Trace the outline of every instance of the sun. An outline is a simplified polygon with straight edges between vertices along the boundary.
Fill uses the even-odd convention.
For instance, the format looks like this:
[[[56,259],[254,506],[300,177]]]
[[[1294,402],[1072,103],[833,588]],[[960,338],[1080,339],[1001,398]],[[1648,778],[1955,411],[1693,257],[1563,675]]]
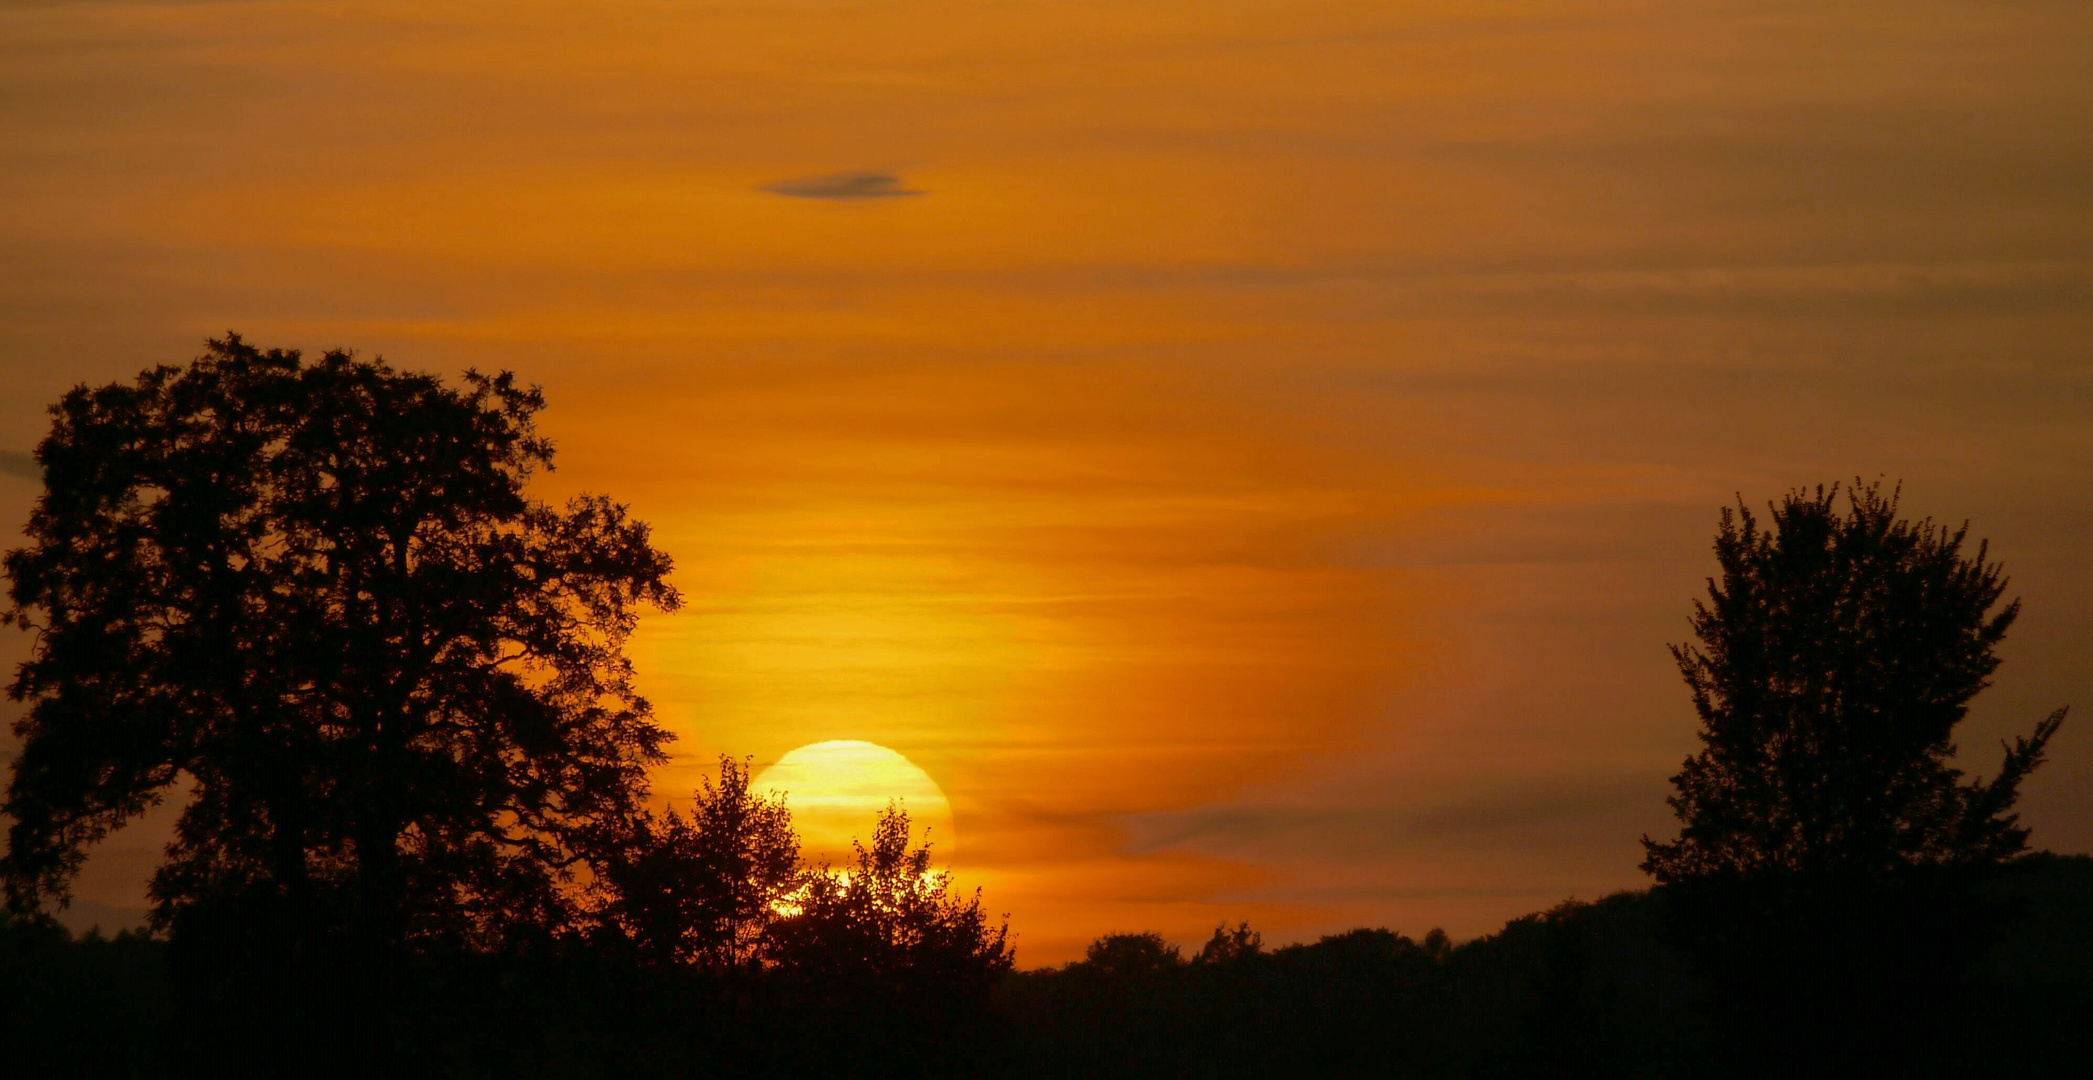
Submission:
[[[841,867],[854,864],[853,838],[869,845],[878,815],[893,801],[910,815],[912,843],[931,842],[934,862],[949,867],[956,852],[956,833],[950,801],[929,774],[899,752],[865,740],[832,740],[794,748],[757,776],[750,787],[785,794],[806,860]]]

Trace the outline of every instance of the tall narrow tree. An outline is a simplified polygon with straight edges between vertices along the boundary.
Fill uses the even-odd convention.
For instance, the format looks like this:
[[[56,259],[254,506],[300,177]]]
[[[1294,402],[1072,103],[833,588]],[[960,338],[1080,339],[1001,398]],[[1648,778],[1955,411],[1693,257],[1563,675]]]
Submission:
[[[642,607],[675,608],[668,557],[650,545],[647,527],[607,498],[586,495],[554,509],[525,494],[534,470],[551,467],[552,447],[533,427],[544,398],[507,375],[467,374],[461,386],[334,351],[310,362],[294,351],[260,350],[231,334],[189,366],[149,369],[133,382],[73,390],[53,410],[54,426],[37,451],[47,487],[27,526],[28,546],[6,555],[14,621],[35,632],[35,648],[9,689],[30,707],[15,727],[23,743],[3,809],[14,822],[3,870],[9,903],[17,910],[64,898],[89,844],[169,796],[184,799],[175,842],[151,884],[155,923],[168,927],[192,904],[229,896],[266,899],[300,926],[345,929],[387,948],[425,935],[487,935],[509,923],[558,921],[570,909],[562,882],[592,851],[593,838],[627,828],[664,740],[621,652]]]

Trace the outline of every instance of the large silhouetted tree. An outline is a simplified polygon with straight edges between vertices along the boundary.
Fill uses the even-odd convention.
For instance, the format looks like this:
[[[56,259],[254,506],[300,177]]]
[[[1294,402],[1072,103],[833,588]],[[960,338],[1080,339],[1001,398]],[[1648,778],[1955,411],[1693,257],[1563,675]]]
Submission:
[[[2061,708],[2007,748],[2003,768],[1991,781],[1967,781],[1953,763],[1953,731],[1999,664],[1994,650],[2020,611],[2018,600],[2000,604],[2007,582],[1984,543],[1965,551],[1967,531],[1899,519],[1896,493],[1856,484],[1839,511],[1837,486],[1790,493],[1772,512],[1768,529],[1744,506],[1723,512],[1715,546],[1722,573],[1691,618],[1697,642],[1672,648],[1702,723],[1702,749],[1673,780],[1682,834],[1669,843],[1645,839],[1646,870],[1660,882],[1763,871],[1877,873],[1924,865],[1994,864],[2023,850],[2028,834],[2011,812],[2021,781],[2036,767],[2065,714]]]
[[[14,822],[3,868],[8,900],[17,910],[64,898],[88,846],[162,798],[183,800],[176,839],[151,884],[155,923],[178,926],[186,909],[232,898],[302,932],[339,931],[386,951],[420,937],[474,940],[514,924],[556,923],[570,913],[567,877],[601,838],[628,829],[666,735],[634,688],[622,648],[642,607],[675,608],[669,560],[618,503],[585,495],[558,509],[530,499],[525,484],[553,455],[532,424],[544,398],[507,375],[467,374],[460,385],[335,351],[310,361],[293,351],[260,350],[231,334],[193,363],[66,394],[38,451],[46,487],[27,526],[28,545],[7,555],[14,620],[35,633],[35,650],[9,689],[30,707],[15,727],[23,742],[4,809]]]
[[[2007,581],[1982,542],[1968,549],[1967,531],[1899,518],[1897,493],[1858,483],[1842,492],[1836,487],[1792,492],[1773,508],[1767,528],[1744,506],[1724,513],[1714,545],[1722,573],[1691,618],[1697,641],[1672,649],[1701,719],[1702,749],[1673,780],[1681,835],[1664,843],[1645,838],[1646,869],[1663,887],[1678,938],[1715,986],[1718,1023],[1731,1041],[1727,1056],[1748,1075],[1872,1069],[1905,1075],[1941,1063],[1940,1034],[1955,1029],[1970,1000],[1968,974],[1997,921],[1980,888],[1985,875],[2025,849],[2028,833],[2011,812],[2021,783],[2037,766],[2065,714],[2061,708],[2007,747],[2002,769],[1990,781],[1966,779],[1954,763],[1953,732],[1999,665],[1995,650],[2019,611],[2018,601],[2003,601]]]

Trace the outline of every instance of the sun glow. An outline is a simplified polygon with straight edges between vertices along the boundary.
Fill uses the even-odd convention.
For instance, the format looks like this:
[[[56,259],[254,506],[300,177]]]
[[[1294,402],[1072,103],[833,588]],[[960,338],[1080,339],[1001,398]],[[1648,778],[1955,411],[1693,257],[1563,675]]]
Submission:
[[[801,840],[803,856],[816,865],[825,861],[838,869],[855,863],[853,840],[869,845],[878,816],[891,802],[909,813],[913,843],[931,842],[936,863],[949,866],[957,849],[952,806],[932,777],[900,753],[875,743],[859,740],[832,740],[799,747],[787,753],[756,777],[751,788],[784,794]]]

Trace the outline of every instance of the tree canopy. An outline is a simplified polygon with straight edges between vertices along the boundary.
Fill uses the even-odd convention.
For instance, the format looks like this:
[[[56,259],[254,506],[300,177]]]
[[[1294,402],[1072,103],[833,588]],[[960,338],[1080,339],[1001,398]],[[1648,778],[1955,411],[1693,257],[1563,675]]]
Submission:
[[[2036,767],[2065,713],[2061,708],[2008,747],[1999,773],[1991,781],[1967,781],[1953,763],[1953,731],[2000,663],[1994,651],[2019,612],[2018,600],[2001,603],[2008,581],[1983,542],[1968,550],[1968,531],[1898,517],[1898,492],[1858,483],[1844,490],[1846,509],[1840,512],[1838,485],[1791,492],[1773,508],[1767,528],[1744,506],[1723,512],[1715,546],[1722,573],[1695,607],[1691,624],[1698,642],[1672,647],[1700,718],[1702,749],[1673,780],[1682,834],[1669,843],[1645,839],[1646,870],[1660,882],[1753,872],[1878,873],[1914,866],[1996,863],[2023,850],[2028,835],[2011,811],[2023,779]]]
[[[525,493],[534,471],[552,467],[553,447],[533,426],[545,399],[507,374],[468,373],[459,385],[336,350],[313,360],[227,336],[190,365],[148,369],[131,382],[73,389],[53,408],[54,426],[36,451],[47,487],[27,526],[28,545],[5,556],[14,621],[36,633],[34,652],[8,689],[29,707],[15,728],[23,743],[3,810],[14,820],[3,870],[9,904],[19,911],[65,899],[86,847],[163,798],[184,799],[175,841],[150,886],[157,926],[212,898],[261,895],[290,908],[300,925],[354,929],[386,943],[435,934],[467,937],[567,916],[570,872],[635,815],[668,734],[654,723],[621,650],[642,608],[675,609],[670,562],[623,506],[596,495],[549,507]]]
[[[938,985],[950,990],[987,986],[1013,964],[1007,923],[992,925],[978,891],[968,896],[954,891],[950,872],[933,869],[929,845],[910,846],[910,819],[903,809],[891,805],[877,820],[871,845],[854,840],[855,862],[839,872],[823,866],[812,872],[773,928],[773,957],[786,967],[813,978],[858,978],[890,983]]]
[[[694,795],[688,818],[671,807],[659,815],[646,815],[601,869],[608,894],[605,916],[651,961],[662,964],[694,963],[720,970],[762,964],[768,957],[771,931],[790,899],[804,887],[809,873],[800,862],[798,839],[782,797],[751,792],[748,765],[722,755],[717,783],[707,777]]]

